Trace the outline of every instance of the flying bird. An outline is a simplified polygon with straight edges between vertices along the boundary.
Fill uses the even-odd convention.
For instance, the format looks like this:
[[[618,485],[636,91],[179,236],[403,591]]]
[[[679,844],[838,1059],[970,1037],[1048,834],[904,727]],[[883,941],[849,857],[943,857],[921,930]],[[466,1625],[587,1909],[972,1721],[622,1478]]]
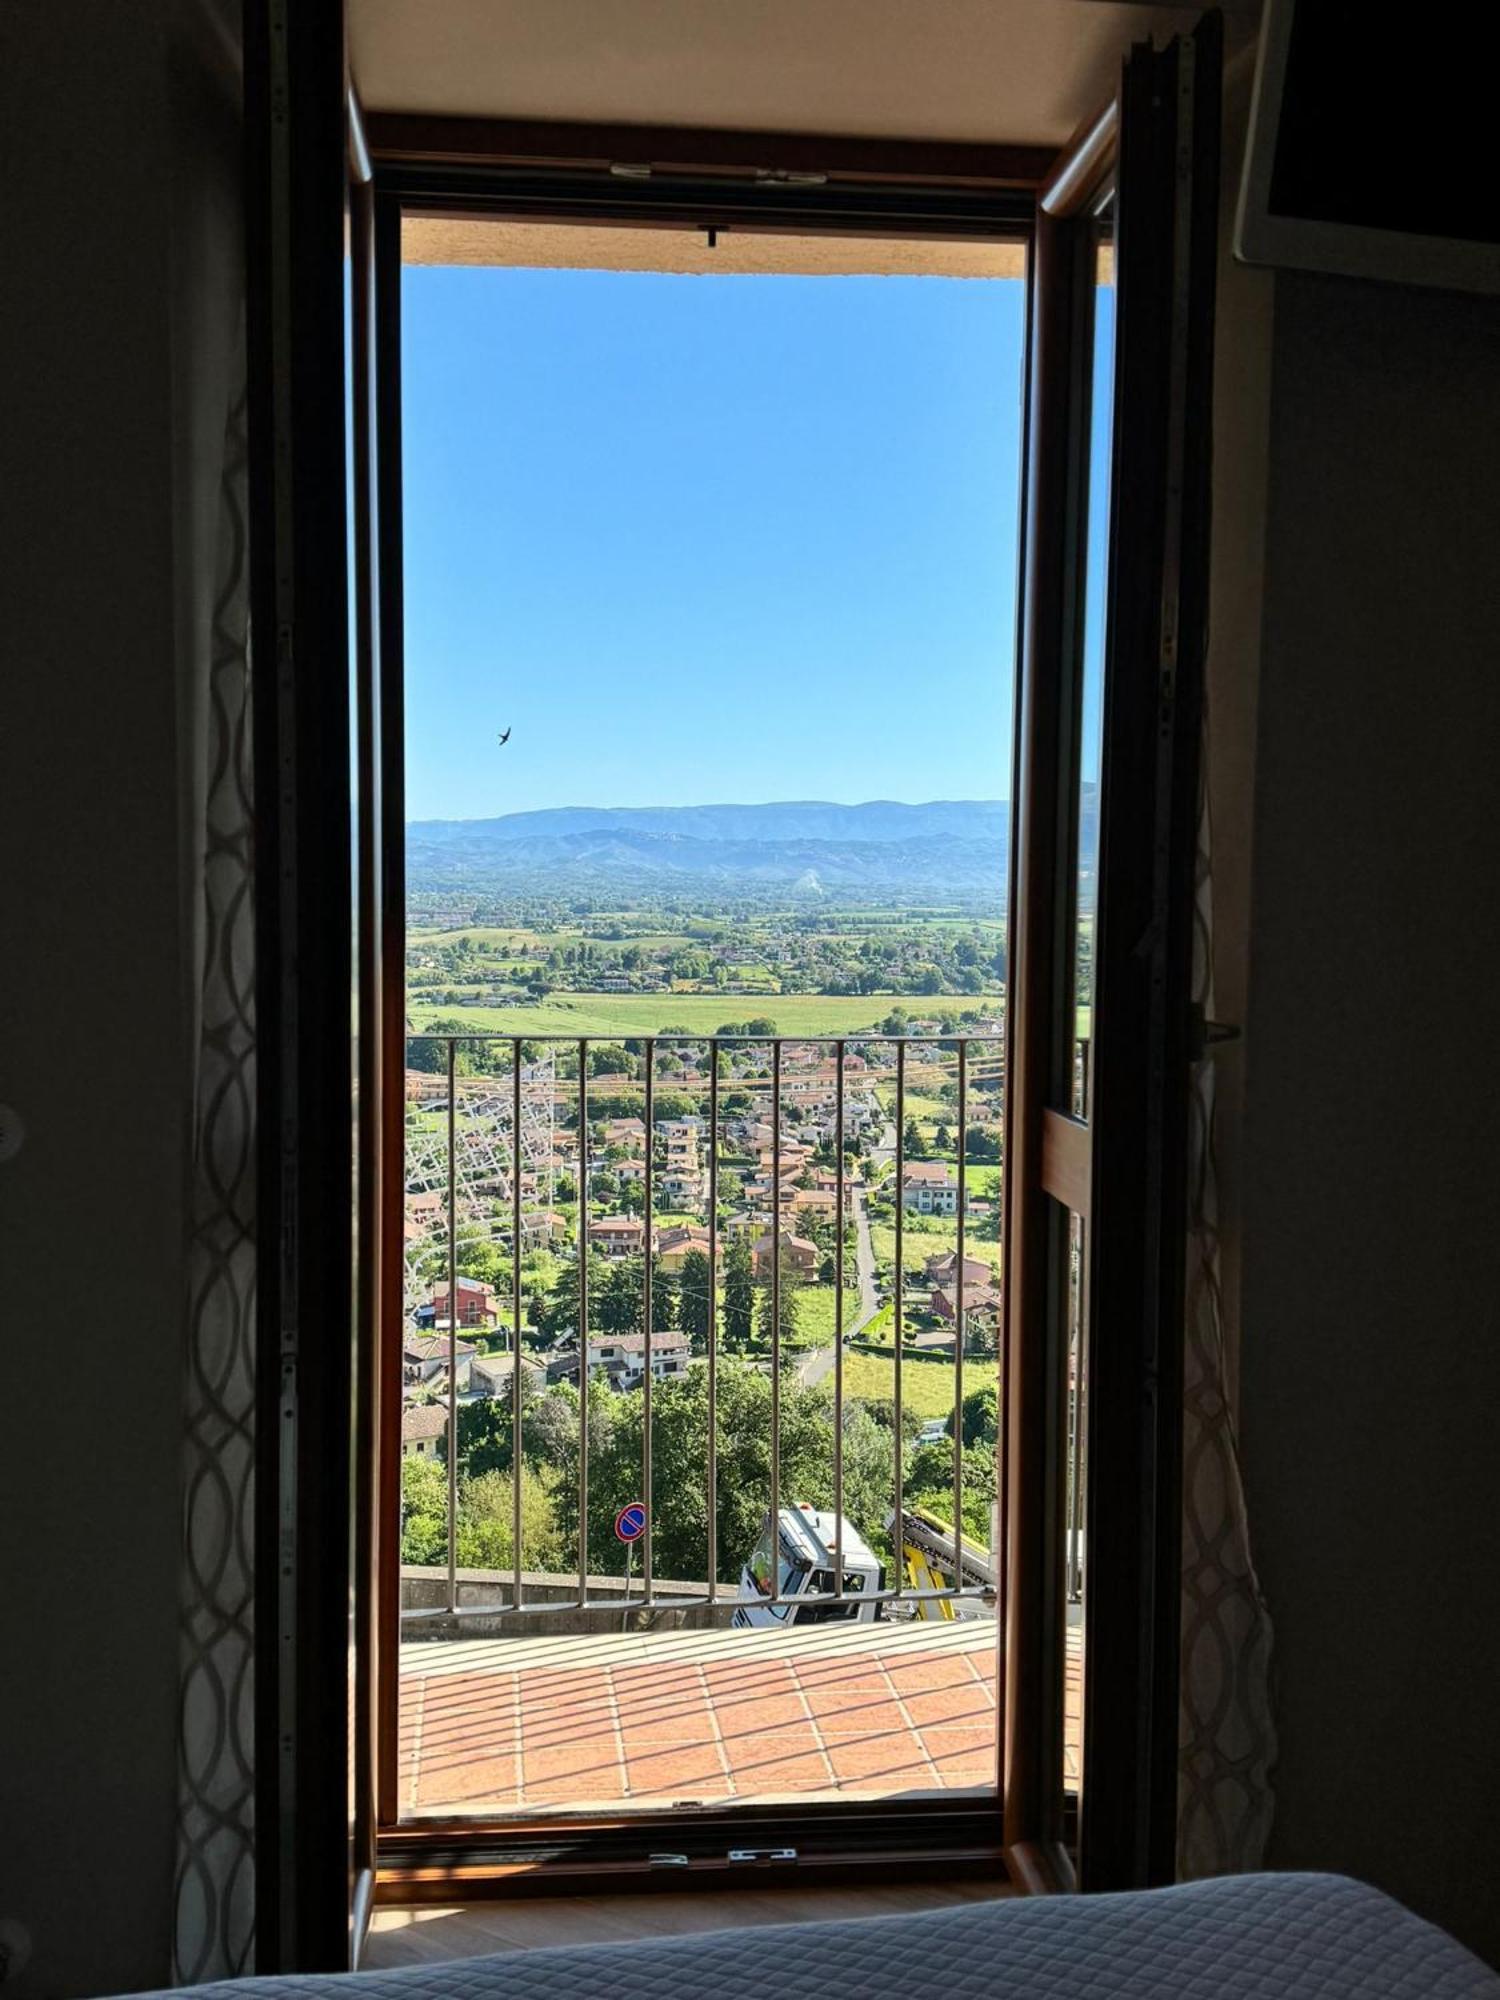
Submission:
[[[498,744],[503,747],[508,741],[512,732],[509,725],[506,730],[498,736]]]

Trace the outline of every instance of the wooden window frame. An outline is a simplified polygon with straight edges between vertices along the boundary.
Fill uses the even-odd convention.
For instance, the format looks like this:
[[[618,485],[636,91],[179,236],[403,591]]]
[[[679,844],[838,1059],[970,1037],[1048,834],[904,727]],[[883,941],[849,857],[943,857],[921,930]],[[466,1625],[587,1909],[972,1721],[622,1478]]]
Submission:
[[[370,1814],[381,1896],[530,1893],[596,1883],[651,1888],[746,1877],[724,1858],[758,1820],[801,1857],[782,1879],[874,1870],[1009,1873],[1028,1890],[1074,1887],[1061,1760],[1061,1405],[1053,1207],[1087,1202],[1115,1284],[1143,1301],[1127,1341],[1090,1354],[1090,1644],[1125,1642],[1109,1673],[1086,1684],[1084,1819],[1105,1800],[1098,1841],[1082,1841],[1084,1887],[1164,1878],[1175,1774],[1173,1329],[1182,1316],[1161,1192],[1179,1135],[1155,1118],[1149,1264],[1119,1188],[1133,1184],[1128,1091],[1111,1133],[1088,1145],[1058,1091],[1056,923],[1067,902],[1065,653],[1076,559],[1066,512],[1077,453],[1077,297],[1061,280],[1074,217],[1109,163],[1107,118],[1065,151],[601,127],[372,118],[365,125],[372,178],[352,206],[340,11],[248,0],[246,85],[250,288],[252,612],[257,644],[255,715],[261,1215],[279,1219],[260,1241],[257,1563],[257,1909],[261,1969],[312,1970],[346,1964]],[[402,1142],[404,1037],[401,515],[400,436],[400,215],[424,211],[763,232],[1029,240],[1021,603],[1010,931],[1006,1185],[1007,1332],[1004,1371],[1000,1784],[990,1798],[579,1819],[562,1824],[395,1823],[393,1675],[378,1672],[399,1630],[399,1564],[379,1560],[401,1414],[389,1324],[374,1379],[361,1348],[362,1249],[377,1255],[384,1312],[400,1297],[401,1175],[379,1172]],[[352,615],[377,605],[350,683],[349,604],[326,580],[347,564],[343,371],[342,226],[373,259],[372,283],[355,286],[356,406],[369,412],[374,447],[354,462],[361,525]],[[1099,939],[1095,982],[1114,1007],[1110,1061],[1097,1057],[1099,1108],[1148,1042],[1158,1066],[1181,1056],[1186,1018],[1152,1023],[1132,980],[1127,939]],[[1181,813],[1193,764],[1180,745],[1158,768],[1154,794],[1114,783],[1100,836],[1129,846],[1132,804]],[[374,1584],[381,1643],[360,1668],[361,1610],[349,1597]],[[1111,561],[1157,577],[1157,521]],[[642,1852],[665,1827],[689,1868],[653,1871]],[[1106,710],[1105,771],[1130,742],[1129,718]],[[1137,99],[1170,84],[1148,51],[1135,64]],[[349,1046],[351,984],[358,998],[361,1068],[333,1058]],[[1202,368],[1181,397],[1187,423],[1206,420]],[[1159,198],[1171,178],[1163,155],[1144,176]],[[373,1739],[380,1752],[373,1800],[361,1764]],[[358,1167],[354,1262],[349,1258],[351,1168]],[[1169,969],[1180,984],[1183,938],[1172,932]],[[1185,632],[1203,607],[1184,594]],[[354,1336],[308,1344],[328,1326]],[[382,1136],[372,1169],[369,1118]]]
[[[1016,798],[1020,850],[1012,909],[1012,1124],[1007,1143],[1008,1325],[1016,1390],[1007,1415],[1012,1450],[1030,1469],[1012,1483],[1012,1603],[1018,1663],[1053,1659],[1063,1636],[1062,1498],[1069,1214],[1082,1220],[1083,1379],[1088,1395],[1082,1793],[1076,1825],[1068,1825],[1057,1785],[1062,1740],[1056,1677],[1019,1678],[1008,1710],[1010,1810],[1043,1835],[1027,1856],[1041,1878],[1105,1890],[1157,1885],[1175,1878],[1181,1583],[1181,1462],[1188,1076],[1195,1049],[1190,972],[1207,595],[1212,353],[1222,21],[1212,13],[1160,51],[1141,45],[1126,61],[1117,108],[1081,136],[1041,192],[1035,244],[1026,580]],[[1072,1111],[1073,978],[1084,570],[1097,212],[1111,190],[1117,290],[1090,1077],[1086,1116]]]
[[[381,419],[400,419],[399,248],[402,215],[485,216],[628,226],[1031,243],[1038,187],[1055,162],[1052,150],[740,134],[380,117],[367,120],[375,168]],[[580,1814],[549,1821],[404,1820],[398,1815],[394,1776],[399,1691],[390,1673],[382,1677],[378,1896],[401,1901],[578,1890],[607,1875],[613,1889],[670,1889],[745,1879],[745,1868],[727,1863],[727,1849],[756,1843],[797,1848],[795,1864],[757,1864],[755,1880],[834,1880],[877,1872],[992,1876],[1009,1866],[1003,1781],[993,1797],[728,1808],[722,1811]],[[382,535],[387,537],[383,647],[393,720],[384,783],[389,829],[400,826],[399,715],[401,663],[399,475],[388,466],[381,490]],[[398,839],[385,844],[386,957],[393,966],[402,960],[404,889]],[[400,1310],[401,1182],[388,1175],[384,1237],[389,1254],[387,1311]],[[382,1647],[388,1661],[399,1638],[399,1571],[389,1564],[382,1579]],[[382,1455],[381,1506],[395,1507],[400,1455],[387,1434]],[[385,1411],[399,1410],[399,1382],[390,1378],[401,1329],[384,1327]],[[401,1144],[400,1092],[387,1088],[388,1146]],[[687,1866],[652,1867],[648,1853],[664,1847],[687,1856]],[[648,180],[613,174],[619,164],[651,167]],[[403,1043],[396,1033],[386,1055],[399,1075]],[[815,173],[816,184],[787,185],[772,177]],[[1009,1655],[1003,1619],[997,1622],[997,1644]]]

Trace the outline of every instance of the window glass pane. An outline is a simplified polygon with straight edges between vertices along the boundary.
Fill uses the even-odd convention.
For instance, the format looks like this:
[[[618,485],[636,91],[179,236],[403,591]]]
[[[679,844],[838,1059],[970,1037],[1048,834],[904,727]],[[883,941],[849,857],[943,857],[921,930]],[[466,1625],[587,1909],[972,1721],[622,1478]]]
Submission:
[[[1070,1106],[1076,1116],[1087,1116],[1090,1104],[1090,1051],[1093,995],[1093,958],[1105,657],[1115,344],[1115,297],[1112,246],[1107,218],[1100,219],[1095,253],[1093,353],[1091,358],[1082,616],[1082,655],[1079,696],[1076,897],[1073,966],[1074,1050]]]

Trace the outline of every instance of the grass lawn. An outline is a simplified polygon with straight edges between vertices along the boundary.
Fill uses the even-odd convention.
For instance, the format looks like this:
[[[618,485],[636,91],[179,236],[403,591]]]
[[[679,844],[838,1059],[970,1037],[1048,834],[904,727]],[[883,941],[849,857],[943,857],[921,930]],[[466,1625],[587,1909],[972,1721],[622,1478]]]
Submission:
[[[926,1258],[956,1249],[956,1221],[939,1217],[934,1228],[919,1234],[908,1226],[903,1233],[903,1260],[906,1273],[921,1275]],[[877,1264],[893,1268],[895,1255],[895,1232],[893,1224],[876,1221],[871,1224],[872,1245]],[[966,1233],[966,1255],[989,1264],[998,1276],[1000,1264],[1000,1245],[994,1241],[978,1240],[972,1226]]]
[[[540,1003],[521,1007],[471,1007],[460,1010],[465,1025],[471,1032],[531,1036],[622,1038],[656,1033],[664,1024],[707,1035],[724,1023],[763,1015],[772,1020],[781,1036],[814,1038],[869,1033],[895,1003],[889,996],[841,997],[816,995],[728,994],[617,994],[557,993]],[[413,1000],[410,1017],[416,1033],[434,1018],[455,1013],[455,1009]],[[962,1006],[983,1009],[998,1005],[994,996],[963,996]]]
[[[902,1407],[924,1419],[949,1415],[954,1405],[954,1374],[951,1361],[916,1361],[906,1357],[902,1370]],[[894,1359],[848,1349],[844,1361],[844,1392],[846,1399],[874,1401],[894,1398]]]
[[[802,1286],[797,1293],[799,1341],[808,1346],[819,1347],[830,1345],[834,1337],[834,1315],[835,1291],[832,1285]],[[855,1288],[845,1285],[844,1325],[846,1332],[853,1327],[858,1316],[858,1294]]]

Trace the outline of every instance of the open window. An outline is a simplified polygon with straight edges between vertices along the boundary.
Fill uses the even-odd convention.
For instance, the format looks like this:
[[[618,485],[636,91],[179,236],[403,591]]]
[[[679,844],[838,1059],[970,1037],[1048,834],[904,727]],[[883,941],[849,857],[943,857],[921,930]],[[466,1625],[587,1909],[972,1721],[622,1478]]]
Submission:
[[[558,1868],[725,1870],[732,1850],[774,1843],[786,1866],[830,1865],[879,1846],[1000,1855],[1001,1246],[1005,1051],[1004,951],[1030,193],[885,180],[746,183],[652,161],[649,174],[443,176],[433,163],[392,165],[380,197],[401,228],[403,619],[408,754],[387,776],[387,851],[405,851],[404,1146],[385,1221],[404,1246],[403,1286],[386,1297],[384,1383],[409,1439],[384,1461],[383,1523],[402,1537],[401,1590],[384,1629],[383,1852],[409,1871],[458,1843],[501,1865],[546,1843]],[[571,663],[504,699],[534,765],[557,743],[566,775],[544,804],[573,841],[629,839],[631,877],[537,846],[538,815],[458,835],[434,821],[451,793],[454,720],[432,634],[456,629]],[[654,750],[702,769],[701,798],[752,796],[768,805],[630,813]],[[764,723],[774,764],[811,763],[790,785],[723,775],[729,745]],[[689,685],[652,666],[685,618],[717,662]],[[433,555],[439,521],[487,518],[493,557]],[[674,880],[702,853],[709,880],[665,894],[646,877],[659,838],[674,841]],[[595,686],[588,651],[606,644],[638,662],[614,687]],[[959,794],[978,805],[857,805],[866,794],[924,800]],[[943,637],[912,626],[947,591]],[[896,967],[929,962],[931,999]],[[884,645],[907,669],[857,665]],[[527,573],[495,576],[524,544]]]
[[[268,1176],[263,1365],[265,1615],[281,1646],[259,1689],[268,1869],[287,1966],[337,1962],[352,1900],[374,1870],[422,1894],[519,1875],[643,1882],[662,1865],[719,1880],[743,1851],[780,1855],[763,1866],[1008,1867],[1022,1887],[1117,1886],[1167,1875],[1175,1788],[1177,1448],[1188,951],[1202,663],[1218,36],[1212,17],[1192,35],[1130,55],[1118,99],[1060,163],[996,149],[987,163],[844,149],[741,161],[728,134],[684,160],[678,139],[529,132],[526,149],[489,153],[432,122],[378,121],[349,150],[336,52],[307,30],[260,47],[256,632],[268,634],[258,720],[268,1035],[262,1114],[282,1138]],[[408,996],[403,439],[403,252],[415,227],[429,245],[545,231],[726,245],[770,271],[790,253],[857,272],[898,251],[912,269],[1011,256],[1027,284],[1019,606],[1002,1005],[982,1024],[883,1034],[877,1020],[726,1036],[706,1016],[640,1033],[441,1026]],[[706,1698],[679,1727],[713,1745],[718,1785],[663,1769],[638,1798],[527,1788],[526,1746],[555,1732],[566,1650],[631,1620],[705,1632],[715,1658],[687,1661]],[[709,1668],[794,1641],[882,1676],[863,1691],[902,1760],[920,1748],[921,1783],[737,1786]],[[801,1383],[789,1299],[809,1279],[829,1292],[828,1461],[813,1492],[781,1448]],[[572,1315],[574,1429],[547,1442],[568,1476],[552,1575],[527,1562],[529,1420],[566,1367]],[[730,1254],[749,1285],[764,1436],[751,1506],[720,1506],[734,1442],[720,1417],[747,1356],[727,1350]],[[667,1420],[690,1388],[703,1404],[701,1560],[685,1578],[662,1564],[675,1490]],[[947,1785],[924,1731],[954,1727],[954,1680],[919,1684],[870,1645],[960,1661],[988,1731],[982,1766]],[[869,1520],[852,1517],[854,1379],[873,1357],[888,1371],[883,1502]],[[462,1540],[465,1457],[480,1441],[503,1491],[490,1539]],[[456,1765],[480,1743],[492,1768],[480,1789],[412,1809],[423,1757]],[[992,1504],[976,1515],[964,1411],[992,1383]],[[436,1497],[429,1559],[403,1563],[402,1479]],[[553,1649],[524,1701],[508,1634],[529,1618]],[[919,1317],[943,1355],[942,1409],[917,1404]],[[607,1418],[631,1425],[640,1477],[621,1486],[599,1443]],[[637,1632],[642,1699],[684,1664]],[[632,1792],[618,1702],[595,1722]],[[354,1342],[330,1360],[310,1329],[348,1322]],[[850,1343],[885,1309],[889,1355]],[[352,276],[341,302],[336,253],[344,214]],[[706,1295],[683,1327],[683,1265]],[[618,1267],[635,1260],[636,1305],[620,1307]],[[818,1674],[779,1691],[811,1713]],[[549,1259],[541,1308],[526,1260]]]

